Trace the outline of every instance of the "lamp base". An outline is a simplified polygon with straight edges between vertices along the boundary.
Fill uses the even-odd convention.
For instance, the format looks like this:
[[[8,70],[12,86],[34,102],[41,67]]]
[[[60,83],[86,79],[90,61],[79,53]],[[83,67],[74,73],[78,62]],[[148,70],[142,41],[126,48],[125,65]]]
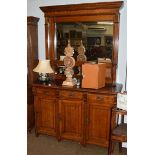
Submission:
[[[50,80],[48,81],[42,81],[38,79],[38,83],[43,85],[47,85],[52,82]]]
[[[50,76],[49,78],[48,74],[44,73],[40,73],[38,79],[40,82],[49,82],[50,80]]]
[[[43,85],[47,85],[51,84],[51,78],[46,74],[41,74],[43,73],[39,74],[38,81],[39,83]]]

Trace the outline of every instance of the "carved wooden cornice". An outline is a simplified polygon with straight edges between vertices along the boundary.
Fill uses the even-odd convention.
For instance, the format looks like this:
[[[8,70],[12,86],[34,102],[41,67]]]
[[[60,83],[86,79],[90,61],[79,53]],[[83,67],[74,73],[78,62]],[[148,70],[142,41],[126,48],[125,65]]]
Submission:
[[[45,6],[39,8],[45,13],[45,16],[69,16],[76,15],[99,14],[117,14],[119,13],[119,9],[123,6],[123,1],[119,1],[115,2],[108,2],[90,3],[75,4],[67,5],[63,5],[49,6]]]

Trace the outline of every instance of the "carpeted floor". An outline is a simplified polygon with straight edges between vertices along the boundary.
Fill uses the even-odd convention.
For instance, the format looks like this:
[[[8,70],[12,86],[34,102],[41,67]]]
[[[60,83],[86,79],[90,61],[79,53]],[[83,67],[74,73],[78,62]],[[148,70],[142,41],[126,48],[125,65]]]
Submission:
[[[68,141],[64,140],[64,141],[59,142],[53,137],[48,136],[44,135],[39,135],[39,137],[36,137],[34,131],[30,132],[32,133],[28,133],[27,142],[27,155],[107,155],[108,153],[106,148],[104,148],[92,145],[88,145],[85,147],[81,146],[78,142]],[[114,155],[119,155],[117,146],[113,154]],[[125,155],[127,154],[125,150],[124,152],[121,153],[121,155]]]

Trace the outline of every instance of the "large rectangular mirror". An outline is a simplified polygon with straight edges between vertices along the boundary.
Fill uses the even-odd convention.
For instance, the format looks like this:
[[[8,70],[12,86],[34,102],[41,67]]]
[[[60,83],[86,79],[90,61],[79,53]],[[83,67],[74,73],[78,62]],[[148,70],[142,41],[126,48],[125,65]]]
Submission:
[[[80,44],[81,39],[86,49],[87,61],[91,61],[104,60],[98,58],[106,58],[112,61],[105,63],[107,64],[106,71],[107,69],[106,78],[106,83],[115,85],[116,81],[116,73],[118,61],[119,32],[120,13],[120,9],[123,5],[123,1],[118,1],[116,2],[108,2],[92,3],[74,4],[68,5],[48,6],[40,7],[44,13],[45,19],[45,39],[46,55],[46,59],[51,59],[51,65],[56,68],[64,63],[61,61],[59,61],[61,55],[64,55],[64,49],[67,44],[67,40],[70,39],[72,47],[74,48],[74,57],[77,61],[77,48]],[[83,63],[83,62],[76,61],[76,66]]]
[[[60,23],[56,23],[56,44],[57,58],[59,61],[60,57],[60,56],[64,55],[64,50],[67,45],[68,40],[72,41],[71,42],[71,45],[74,49],[74,58],[76,59],[78,54],[77,49],[80,45],[81,40],[82,40],[84,47],[85,45],[86,52],[85,54],[87,58],[87,61],[97,61],[99,57],[100,58],[107,58],[112,59],[112,53],[113,47],[112,49],[113,35],[113,22],[104,21],[99,21],[97,22],[72,22]]]

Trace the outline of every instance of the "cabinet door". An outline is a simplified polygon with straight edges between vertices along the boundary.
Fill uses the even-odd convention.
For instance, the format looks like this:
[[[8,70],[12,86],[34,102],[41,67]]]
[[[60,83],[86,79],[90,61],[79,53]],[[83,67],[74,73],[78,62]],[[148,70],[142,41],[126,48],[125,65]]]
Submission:
[[[56,135],[56,101],[55,99],[51,99],[44,97],[45,98],[39,97],[35,97],[35,106],[36,122],[36,132],[39,133],[44,133],[50,135]]]
[[[83,125],[82,127],[83,113],[83,103],[82,101],[68,100],[60,100],[59,105],[59,110],[61,118],[60,125],[60,137],[65,139],[69,139],[79,141],[83,140],[82,139],[82,131]]]
[[[108,147],[110,124],[110,109],[108,107],[104,107],[104,106],[98,103],[88,103],[88,108],[86,121],[87,127],[86,143],[94,144],[106,147]]]

